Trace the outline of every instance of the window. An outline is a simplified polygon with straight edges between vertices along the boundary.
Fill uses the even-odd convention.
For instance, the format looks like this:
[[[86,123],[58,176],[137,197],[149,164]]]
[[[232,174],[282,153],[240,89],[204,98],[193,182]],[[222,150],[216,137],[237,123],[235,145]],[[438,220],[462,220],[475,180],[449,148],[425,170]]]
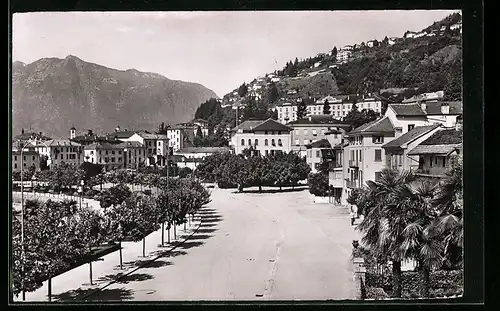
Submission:
[[[434,165],[435,163],[437,166],[438,162],[438,157],[434,157],[435,161]]]
[[[17,156],[14,156],[14,160],[17,161]]]
[[[111,160],[111,162],[115,162],[115,157],[112,157]]]
[[[372,139],[372,143],[376,144],[380,144],[383,143],[384,139],[383,140],[383,136],[373,136]]]
[[[265,131],[265,135],[268,135],[268,131]]]
[[[108,150],[106,150],[105,154],[108,155]]]
[[[99,158],[99,163],[102,163],[102,158]]]
[[[276,132],[279,134],[277,135],[281,135],[281,131]]]
[[[351,150],[351,155],[350,160],[353,161],[354,159],[354,150]]]
[[[274,131],[271,131],[271,134],[274,135],[275,134]]]
[[[107,157],[105,157],[104,161],[106,164],[109,160],[109,158]]]
[[[15,163],[14,166],[14,168],[18,169],[17,168],[17,163]]]
[[[306,145],[308,144],[308,140],[306,139],[305,138],[303,144]]]
[[[115,153],[114,149],[111,153],[113,156]]]
[[[299,131],[297,128],[295,131],[295,135],[299,135]]]
[[[304,129],[304,135],[307,135],[308,134],[308,130],[306,129]]]
[[[409,124],[408,127],[408,131],[410,131],[414,129],[415,128],[415,124]]]
[[[430,157],[429,166],[432,167],[433,167],[433,157],[432,156]]]
[[[325,134],[325,129],[321,129],[321,135],[324,136]],[[336,137],[335,136],[335,138],[336,138]]]
[[[281,139],[278,139],[278,146],[282,146],[282,142]]]
[[[268,146],[268,139],[265,139],[264,144],[266,146]]]
[[[23,167],[26,167],[26,163],[23,163]]]
[[[319,169],[320,163],[314,163],[314,167],[317,171]]]
[[[398,156],[399,160],[398,162],[398,166],[400,166],[400,168],[403,164],[403,155],[401,154],[399,155]]]
[[[320,158],[318,157],[320,157],[320,152],[318,149],[316,152],[316,157]]]
[[[378,181],[379,180],[381,176],[381,172],[375,172],[375,180]]]
[[[23,161],[26,161],[26,156],[23,156]]]
[[[265,156],[268,156],[269,154],[269,150],[265,150]]]
[[[375,152],[375,160],[376,162],[380,162],[381,160],[381,149],[376,149]]]
[[[93,155],[94,153],[94,151],[90,151],[90,154]]]
[[[446,158],[444,157],[442,157],[442,166],[445,167],[446,167]]]
[[[316,129],[313,129],[312,131],[312,135],[315,136],[317,136],[317,132]]]
[[[251,146],[251,139],[248,139],[248,145]]]
[[[271,141],[272,146],[276,146],[275,141],[273,138]]]
[[[122,158],[120,157],[118,157],[118,162],[121,162],[122,160]]]
[[[300,145],[300,143],[298,139],[295,140],[295,145]]]
[[[121,155],[122,153],[122,151],[120,149],[118,152],[118,155]]]
[[[244,146],[245,144],[245,143],[244,139],[241,139],[241,146]]]
[[[254,141],[254,145],[257,146],[258,146],[258,139],[255,139]]]
[[[158,146],[161,146],[161,142],[159,140],[158,142]]]

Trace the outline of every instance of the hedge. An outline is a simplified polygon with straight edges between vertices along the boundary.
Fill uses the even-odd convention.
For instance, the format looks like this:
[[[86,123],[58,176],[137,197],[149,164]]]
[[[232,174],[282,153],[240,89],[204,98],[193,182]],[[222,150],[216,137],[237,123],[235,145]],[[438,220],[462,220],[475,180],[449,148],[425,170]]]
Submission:
[[[430,294],[430,298],[441,297],[446,297],[463,294],[463,270],[439,270],[431,272],[430,279],[431,283]],[[369,297],[374,295],[378,297],[382,295],[379,290],[375,290],[374,288],[382,289],[384,292],[390,295],[392,294],[392,273],[388,273],[381,275],[370,273],[366,273],[365,278],[365,285],[367,289],[367,298],[371,298],[375,299],[375,297]],[[421,278],[418,271],[404,271],[402,274],[402,298],[415,298],[420,297],[420,290]],[[376,295],[373,293],[375,292],[379,293]]]

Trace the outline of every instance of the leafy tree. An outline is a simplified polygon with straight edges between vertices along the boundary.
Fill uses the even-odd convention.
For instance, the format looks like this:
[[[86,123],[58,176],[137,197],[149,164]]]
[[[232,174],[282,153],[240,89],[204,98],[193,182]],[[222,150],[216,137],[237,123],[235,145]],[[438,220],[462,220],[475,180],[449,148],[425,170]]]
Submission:
[[[336,46],[334,46],[334,48],[332,50],[332,57],[336,59],[337,54],[338,52]]]
[[[272,81],[268,89],[268,93],[267,96],[269,103],[275,103],[279,98],[279,93],[276,84],[273,82]]]
[[[197,126],[196,135],[196,137],[202,138],[203,136],[203,134],[200,126]]]
[[[185,178],[189,176],[191,173],[192,175],[192,170],[188,167],[184,167],[180,169],[179,173],[179,177],[181,178]]]
[[[316,196],[329,196],[328,176],[327,174],[321,173],[311,173],[309,176],[308,180],[309,190],[310,193]]]
[[[325,101],[323,107],[323,114],[326,115],[330,115],[331,113],[331,108],[329,103],[328,100],[325,99]]]
[[[241,97],[243,97],[247,94],[248,90],[248,86],[244,83],[238,88],[238,95]]]
[[[109,207],[113,207],[117,206],[121,204],[126,200],[131,197],[132,193],[127,185],[123,184],[119,184],[112,187],[102,192],[100,198],[100,206],[105,209]]]
[[[248,171],[248,167],[246,167],[246,161],[242,156],[238,155],[231,155],[228,159],[224,164],[222,168],[222,178],[230,182],[230,183],[238,185],[238,191],[242,192],[244,188],[248,186],[249,177]]]
[[[307,101],[303,100],[298,104],[297,109],[297,118],[298,120],[303,119],[306,115],[307,111],[307,107],[306,102]]]

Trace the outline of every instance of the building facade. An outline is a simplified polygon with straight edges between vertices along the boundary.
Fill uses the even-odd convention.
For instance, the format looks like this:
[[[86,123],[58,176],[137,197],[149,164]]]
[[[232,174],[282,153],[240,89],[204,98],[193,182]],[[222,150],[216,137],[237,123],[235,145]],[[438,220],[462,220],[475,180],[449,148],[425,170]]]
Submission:
[[[170,153],[169,142],[167,135],[161,134],[155,134],[149,133],[145,131],[140,131],[131,136],[123,141],[131,142],[133,141],[138,142],[143,145],[146,149],[146,153],[147,159],[146,164],[150,166],[152,165],[165,166],[166,164],[166,157],[167,153]]]
[[[38,152],[32,151],[28,151],[24,150],[21,156],[21,151],[12,151],[12,171],[21,171],[21,167],[25,171],[31,167],[34,167],[35,171],[40,171],[40,157]]]
[[[84,147],[85,159],[86,162],[102,165],[106,171],[124,168],[124,160],[123,147],[118,144],[114,144],[104,143],[99,144],[95,143]]]
[[[236,154],[241,154],[246,149],[251,147],[263,156],[273,154],[277,151],[290,152],[291,148],[291,134],[292,128],[289,127],[271,119],[265,120],[249,120],[242,123],[233,129],[233,132],[230,143]]]
[[[39,153],[40,157],[44,156],[47,160],[47,164],[51,170],[53,167],[64,163],[66,164],[79,166],[83,162],[84,156],[84,151],[83,146],[77,143],[67,140],[57,139],[53,139],[53,140],[37,142],[32,144],[31,146],[35,151]]]

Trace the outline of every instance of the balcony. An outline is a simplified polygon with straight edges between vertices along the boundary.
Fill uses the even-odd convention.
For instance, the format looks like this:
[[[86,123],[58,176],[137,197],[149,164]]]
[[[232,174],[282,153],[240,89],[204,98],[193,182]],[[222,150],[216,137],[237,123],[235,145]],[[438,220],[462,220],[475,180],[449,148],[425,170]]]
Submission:
[[[349,167],[358,168],[359,166],[359,161],[353,160],[349,160]]]
[[[359,188],[358,181],[356,180],[350,180],[346,179],[346,187],[351,188]]]

